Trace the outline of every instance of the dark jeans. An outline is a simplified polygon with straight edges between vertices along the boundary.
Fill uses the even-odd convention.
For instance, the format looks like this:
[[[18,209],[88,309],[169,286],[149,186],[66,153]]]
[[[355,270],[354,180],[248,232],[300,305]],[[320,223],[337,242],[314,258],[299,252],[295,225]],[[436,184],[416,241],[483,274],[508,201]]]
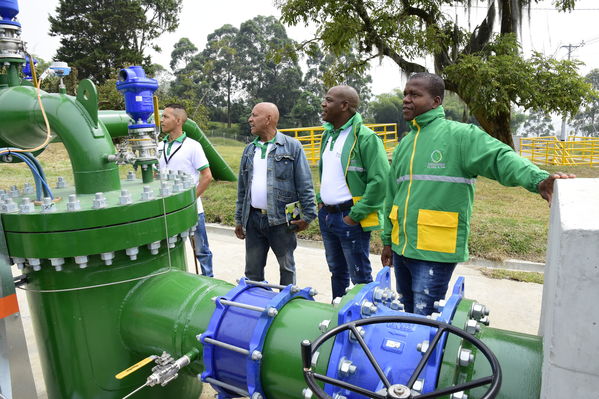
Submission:
[[[205,224],[205,217],[204,213],[198,214],[198,222],[194,233],[195,249],[195,255],[201,266],[202,275],[210,277],[213,277],[212,259],[213,255],[209,247]]]
[[[286,224],[282,224],[274,226],[269,226],[267,215],[251,209],[245,232],[246,258],[245,275],[248,279],[256,281],[264,281],[264,269],[266,264],[269,247],[273,250],[279,264],[280,274],[280,284],[283,285],[295,284],[295,265],[293,253],[297,245],[295,232],[291,231]]]
[[[345,295],[345,290],[349,286],[350,276],[353,285],[372,282],[371,267],[369,256],[369,250],[370,232],[364,232],[360,225],[350,226],[343,221],[343,216],[348,214],[349,210],[330,214],[325,208],[321,208],[318,215],[320,228],[324,246],[326,259],[331,275],[332,292],[333,298]]]
[[[406,312],[424,315],[429,315],[435,311],[434,306],[434,302],[445,298],[445,296],[452,273],[456,266],[456,263],[447,263],[418,260],[404,257],[395,253],[393,255],[393,262],[397,287],[397,291],[400,295],[400,301],[404,304]]]

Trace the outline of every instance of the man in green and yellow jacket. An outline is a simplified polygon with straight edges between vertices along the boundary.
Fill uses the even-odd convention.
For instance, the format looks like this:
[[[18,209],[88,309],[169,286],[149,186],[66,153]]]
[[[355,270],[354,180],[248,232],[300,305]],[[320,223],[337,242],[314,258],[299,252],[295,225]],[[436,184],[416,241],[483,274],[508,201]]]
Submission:
[[[398,292],[407,312],[428,315],[434,311],[434,302],[444,298],[451,275],[457,263],[468,260],[468,240],[474,195],[475,180],[478,175],[493,179],[506,186],[521,186],[532,192],[539,193],[547,200],[551,200],[554,180],[558,178],[569,178],[575,176],[558,173],[551,175],[515,153],[510,147],[492,137],[474,125],[446,120],[442,104],[444,92],[444,82],[439,76],[427,73],[417,73],[409,79],[404,90],[403,111],[404,119],[411,122],[411,129],[394,150],[385,205],[386,218],[383,239],[384,248],[381,258],[383,265],[390,265],[393,259]]]
[[[382,141],[372,130],[363,125],[361,115],[356,112],[359,102],[358,93],[351,86],[335,86],[328,91],[322,103],[322,119],[326,122],[324,126],[325,130],[322,139],[319,165],[321,184],[317,199],[319,206],[319,223],[325,249],[326,258],[331,275],[332,292],[333,298],[343,296],[350,280],[355,284],[372,282],[372,278],[369,257],[369,245],[371,231],[382,228],[382,212],[389,169],[389,165]]]

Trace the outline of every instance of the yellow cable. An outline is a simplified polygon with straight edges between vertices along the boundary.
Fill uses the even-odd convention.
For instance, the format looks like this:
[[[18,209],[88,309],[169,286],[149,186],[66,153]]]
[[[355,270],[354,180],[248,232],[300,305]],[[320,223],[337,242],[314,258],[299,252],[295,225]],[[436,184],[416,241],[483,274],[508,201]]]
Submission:
[[[41,98],[41,94],[40,83],[37,79],[37,76],[35,68],[33,64],[33,60],[32,55],[28,54],[30,60],[30,64],[32,71],[32,75],[35,87],[37,88],[37,98],[44,120],[47,131],[46,139],[42,144],[34,148],[15,150],[11,150],[11,152],[34,152],[43,148],[50,142],[51,136],[51,131],[49,123]]]

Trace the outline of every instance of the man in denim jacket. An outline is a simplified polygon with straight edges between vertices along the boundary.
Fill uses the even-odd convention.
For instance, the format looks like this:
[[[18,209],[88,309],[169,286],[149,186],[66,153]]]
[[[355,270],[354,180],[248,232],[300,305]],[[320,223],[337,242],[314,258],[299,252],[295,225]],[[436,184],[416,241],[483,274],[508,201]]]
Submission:
[[[276,127],[279,117],[278,107],[271,103],[259,103],[254,107],[248,120],[252,134],[257,135],[256,139],[245,148],[241,158],[238,181],[238,192],[235,217],[236,224],[235,233],[238,238],[246,240],[246,257],[245,276],[250,280],[263,281],[268,250],[271,247],[280,265],[280,285],[295,284],[295,264],[293,254],[296,247],[296,232],[305,230],[310,222],[316,218],[313,183],[309,166],[300,142],[277,131]],[[286,205],[298,201],[302,210],[301,219],[287,223],[285,212]]]

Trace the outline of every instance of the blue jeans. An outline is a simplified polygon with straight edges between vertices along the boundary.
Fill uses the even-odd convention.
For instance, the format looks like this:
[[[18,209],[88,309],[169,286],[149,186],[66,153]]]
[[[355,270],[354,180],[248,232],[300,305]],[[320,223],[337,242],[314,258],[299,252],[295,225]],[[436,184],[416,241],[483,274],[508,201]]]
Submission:
[[[296,235],[295,232],[289,229],[286,223],[273,226],[269,226],[267,215],[251,208],[245,233],[246,258],[245,275],[248,279],[256,281],[264,281],[264,269],[266,264],[269,247],[273,250],[279,264],[280,276],[280,284],[283,285],[295,284],[295,265],[293,253],[297,245]]]
[[[209,277],[213,277],[212,258],[213,255],[210,249],[206,232],[205,219],[204,213],[198,214],[198,222],[194,233],[195,249],[195,255],[201,266],[202,275]]]
[[[332,294],[334,298],[345,295],[345,290],[349,286],[350,276],[353,285],[372,282],[371,267],[369,255],[370,232],[365,232],[360,225],[351,226],[343,221],[343,217],[348,214],[349,210],[341,212],[329,213],[324,207],[319,210],[318,216],[320,228],[324,246],[326,259],[331,275]]]
[[[397,291],[400,295],[400,300],[404,305],[406,312],[424,315],[429,315],[435,311],[434,306],[434,302],[445,298],[446,291],[453,272],[457,263],[447,263],[418,260],[404,257],[395,253],[393,255],[393,262],[397,287]]]

